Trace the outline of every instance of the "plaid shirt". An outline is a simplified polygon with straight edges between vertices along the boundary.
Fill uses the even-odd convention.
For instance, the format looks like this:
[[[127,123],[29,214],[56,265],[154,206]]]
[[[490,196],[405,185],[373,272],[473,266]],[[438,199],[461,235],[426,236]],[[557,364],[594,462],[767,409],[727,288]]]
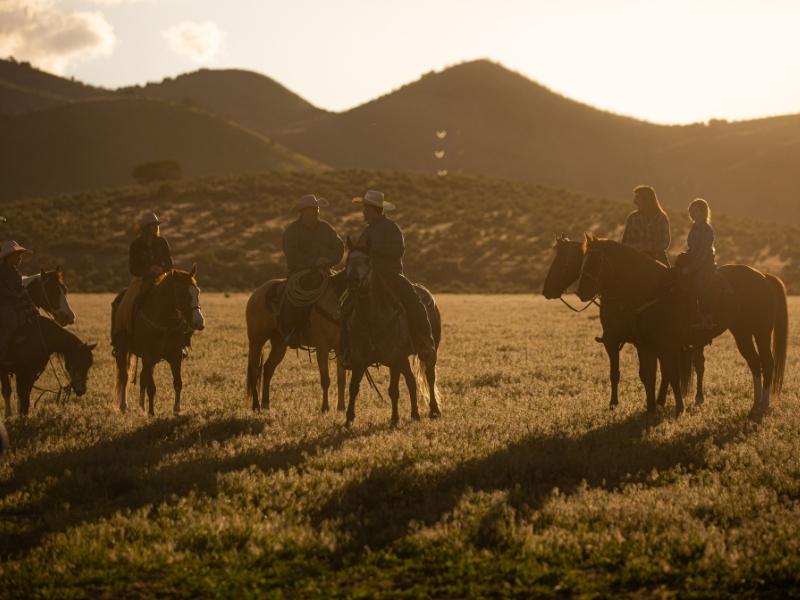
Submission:
[[[660,212],[648,218],[638,210],[631,213],[627,218],[621,244],[629,246],[654,257],[664,255],[671,244],[670,224],[667,215]]]

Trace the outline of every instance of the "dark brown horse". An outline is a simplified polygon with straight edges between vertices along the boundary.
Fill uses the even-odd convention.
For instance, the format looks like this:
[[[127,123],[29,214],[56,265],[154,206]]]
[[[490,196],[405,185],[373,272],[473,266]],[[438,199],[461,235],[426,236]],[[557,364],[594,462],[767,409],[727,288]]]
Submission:
[[[603,331],[603,345],[609,358],[610,368],[611,397],[609,406],[612,410],[618,406],[618,396],[620,352],[625,343],[633,340],[628,339],[624,317],[625,310],[615,297],[606,297],[600,305],[600,320]],[[556,239],[554,248],[556,253],[545,280],[542,293],[546,299],[561,299],[566,290],[579,279],[584,256],[584,242],[568,240],[563,234]],[[657,401],[662,407],[666,402],[669,384],[662,371],[662,378]],[[684,388],[688,387],[688,378],[684,378],[681,383]],[[685,361],[689,358],[682,354],[681,361]],[[573,310],[579,311],[564,301]]]
[[[23,277],[23,285],[34,305],[48,314],[61,326],[67,326],[75,323],[75,315],[70,306],[67,297],[67,288],[63,272],[59,266],[55,270],[49,271],[42,270],[36,275]],[[0,368],[0,385],[5,405],[5,413],[8,417],[12,414],[11,397],[12,390],[9,372]]]
[[[684,411],[680,382],[680,349],[688,345],[702,346],[725,331],[730,330],[742,355],[750,368],[753,380],[753,404],[750,414],[752,418],[759,418],[768,410],[771,392],[779,394],[783,384],[788,338],[788,312],[785,286],[779,278],[742,265],[724,265],[717,270],[717,275],[730,292],[720,294],[714,317],[720,325],[712,332],[706,333],[693,330],[690,325],[692,310],[687,295],[675,290],[674,277],[664,265],[614,241],[598,239],[587,235],[584,258],[578,285],[578,296],[585,301],[598,295],[602,298],[616,297],[624,308],[630,333],[640,348],[640,375],[647,391],[647,410],[655,410],[655,381],[656,359],[660,359],[676,398],[676,415]],[[702,390],[702,375],[698,372],[698,386]]]
[[[191,272],[171,270],[159,277],[151,290],[147,292],[134,319],[132,337],[118,347],[116,359],[116,375],[115,394],[122,412],[127,411],[127,392],[129,382],[137,356],[142,359],[140,382],[140,407],[145,410],[145,392],[148,400],[148,413],[153,417],[156,388],[153,374],[156,364],[165,359],[171,367],[175,397],[173,410],[174,414],[179,414],[181,406],[183,348],[189,334],[204,329],[204,320],[199,301],[200,292],[196,278],[196,270],[193,266]],[[114,318],[114,308],[112,308],[112,323]]]
[[[362,379],[371,365],[380,364],[388,366],[390,370],[389,395],[392,402],[391,424],[398,425],[399,377],[404,377],[411,401],[411,415],[413,419],[420,419],[417,401],[418,385],[429,394],[429,416],[436,419],[441,413],[437,399],[436,374],[436,365],[418,361],[416,375],[412,369],[409,358],[414,352],[406,317],[403,308],[377,274],[373,272],[368,254],[352,247],[348,239],[348,254],[346,267],[347,291],[351,308],[347,318],[348,335],[351,354],[352,373],[349,391],[349,401],[346,416],[348,426],[355,420],[355,402]],[[418,284],[415,288],[427,310],[437,350],[441,340],[441,317],[439,309],[431,293]]]
[[[45,369],[51,356],[56,353],[63,358],[65,370],[69,378],[69,386],[79,398],[87,391],[88,372],[93,362],[92,352],[97,344],[87,344],[49,318],[37,316],[32,322],[21,327],[10,348],[8,356],[12,357],[10,363],[7,367],[8,371],[16,377],[16,385],[21,415],[28,415],[30,407],[30,396],[34,384]],[[10,389],[3,392],[10,394]]]

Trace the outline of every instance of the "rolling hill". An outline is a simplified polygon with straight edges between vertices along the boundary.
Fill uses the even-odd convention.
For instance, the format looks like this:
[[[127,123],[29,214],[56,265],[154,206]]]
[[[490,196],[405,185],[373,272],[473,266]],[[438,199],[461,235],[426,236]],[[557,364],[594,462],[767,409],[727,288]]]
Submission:
[[[47,73],[36,68],[25,62],[18,62],[11,60],[0,60],[0,115],[16,115],[52,107],[62,104],[107,96],[113,92]]]
[[[177,160],[186,176],[193,177],[214,174],[234,174],[252,171],[319,168],[318,164],[282,147],[259,135],[200,111],[153,100],[116,98],[72,103],[0,121],[0,179],[4,182],[0,192],[0,199],[51,194],[122,185],[131,181],[131,171],[138,164],[161,160]]]
[[[251,130],[268,136],[291,127],[293,123],[310,121],[326,114],[270,78],[253,72],[241,70],[203,70],[166,79],[161,82],[121,89],[120,93],[138,95],[183,103],[200,108],[234,121]]]
[[[435,177],[426,174],[353,170],[329,170],[313,172],[278,172],[177,182],[165,193],[134,186],[52,198],[19,200],[3,203],[9,226],[0,226],[1,238],[13,237],[37,252],[25,267],[29,270],[62,263],[66,268],[71,289],[86,291],[114,291],[127,283],[127,250],[135,217],[141,210],[154,208],[170,222],[163,230],[171,244],[178,264],[187,267],[197,261],[204,290],[250,290],[269,278],[282,276],[285,268],[281,248],[281,232],[293,217],[292,201],[310,191],[329,198],[331,205],[323,214],[342,235],[357,234],[363,229],[362,217],[349,200],[369,187],[383,190],[399,206],[394,216],[405,231],[408,249],[405,264],[409,275],[438,291],[513,292],[538,293],[552,257],[553,238],[562,231],[577,239],[586,228],[600,235],[619,236],[630,205],[528,183],[473,176]],[[800,289],[800,253],[794,243],[800,232],[796,226],[778,226],[718,214],[715,223],[720,262],[743,262],[783,276],[795,292]],[[682,249],[689,220],[673,212],[673,254]]]

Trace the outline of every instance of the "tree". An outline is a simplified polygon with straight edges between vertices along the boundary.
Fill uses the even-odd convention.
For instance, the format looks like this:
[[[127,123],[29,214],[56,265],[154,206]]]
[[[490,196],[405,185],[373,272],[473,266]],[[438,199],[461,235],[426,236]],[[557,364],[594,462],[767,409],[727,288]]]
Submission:
[[[168,160],[166,161],[158,161],[140,164],[133,169],[131,175],[139,184],[144,185],[160,182],[180,180],[182,177],[182,169],[177,161]]]

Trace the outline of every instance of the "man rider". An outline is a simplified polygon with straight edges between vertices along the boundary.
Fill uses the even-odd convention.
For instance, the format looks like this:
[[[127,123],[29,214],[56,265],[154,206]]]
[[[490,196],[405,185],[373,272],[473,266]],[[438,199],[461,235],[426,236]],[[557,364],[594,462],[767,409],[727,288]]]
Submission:
[[[282,242],[289,277],[297,273],[311,269],[328,271],[342,260],[345,245],[332,226],[327,222],[319,218],[320,208],[328,206],[328,201],[310,194],[302,197],[294,206],[299,217],[289,225],[284,232]],[[293,348],[298,348],[301,342],[300,337],[311,307],[296,307],[287,302],[283,302],[279,319],[281,330],[288,345]]]
[[[17,329],[38,313],[35,306],[22,285],[22,277],[18,270],[24,254],[30,252],[14,241],[5,241],[0,248],[0,363],[8,363],[9,355],[9,349],[13,336]]]
[[[409,322],[409,327],[415,350],[420,359],[429,365],[436,361],[436,352],[430,323],[426,309],[416,292],[414,286],[405,276],[403,270],[403,258],[405,250],[404,236],[398,225],[386,216],[386,212],[394,210],[395,206],[385,200],[382,191],[369,190],[360,198],[354,198],[353,203],[361,205],[364,218],[367,224],[357,243],[357,247],[369,255],[374,275],[377,274],[403,305]]]

